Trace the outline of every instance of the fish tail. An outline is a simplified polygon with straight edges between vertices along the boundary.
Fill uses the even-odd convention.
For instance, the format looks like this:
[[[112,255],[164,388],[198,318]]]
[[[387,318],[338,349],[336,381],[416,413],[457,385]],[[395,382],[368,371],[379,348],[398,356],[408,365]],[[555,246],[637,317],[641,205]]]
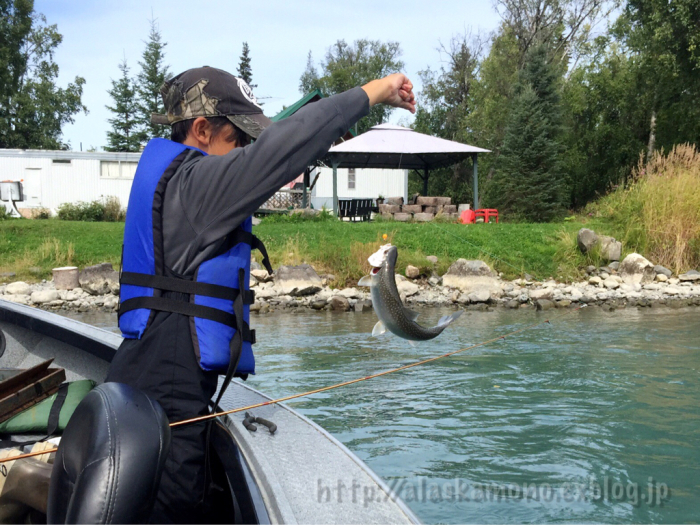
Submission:
[[[449,315],[447,315],[440,318],[438,322],[437,327],[444,328],[446,327],[458,318],[461,317],[459,316],[463,313],[461,310]]]

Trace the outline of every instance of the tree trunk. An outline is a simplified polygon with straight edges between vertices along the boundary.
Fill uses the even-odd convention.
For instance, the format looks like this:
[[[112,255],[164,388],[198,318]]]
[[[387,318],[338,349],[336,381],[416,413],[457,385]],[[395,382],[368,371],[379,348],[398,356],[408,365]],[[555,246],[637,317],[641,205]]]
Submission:
[[[651,160],[655,148],[655,144],[656,136],[655,138],[656,118],[656,111],[652,110],[650,121],[650,127],[648,147],[647,158],[647,162]]]

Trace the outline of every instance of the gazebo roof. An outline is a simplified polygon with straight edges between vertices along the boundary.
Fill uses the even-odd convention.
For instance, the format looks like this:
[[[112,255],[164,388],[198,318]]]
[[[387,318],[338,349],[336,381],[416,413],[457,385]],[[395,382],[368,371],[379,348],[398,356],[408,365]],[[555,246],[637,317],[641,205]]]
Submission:
[[[358,136],[332,147],[325,159],[329,165],[334,164],[342,168],[382,168],[431,170],[452,165],[479,153],[487,153],[491,151],[485,149],[420,133],[408,128],[389,124],[381,124]]]

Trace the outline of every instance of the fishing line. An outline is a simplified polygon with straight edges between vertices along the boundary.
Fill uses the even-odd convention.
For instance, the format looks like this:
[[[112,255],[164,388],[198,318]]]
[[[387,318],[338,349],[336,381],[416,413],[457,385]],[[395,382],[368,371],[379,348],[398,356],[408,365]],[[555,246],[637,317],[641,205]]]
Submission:
[[[429,363],[489,344],[494,343],[544,324],[549,324],[588,306],[584,304],[552,318],[532,324],[505,334],[461,349],[378,373],[297,394],[225,411],[210,414],[172,423],[168,426],[173,428],[212,419],[219,417],[279,403],[312,395],[318,393],[324,392],[362,382],[419,366]],[[57,448],[23,454],[9,458],[0,459],[0,464],[6,462],[57,452]]]

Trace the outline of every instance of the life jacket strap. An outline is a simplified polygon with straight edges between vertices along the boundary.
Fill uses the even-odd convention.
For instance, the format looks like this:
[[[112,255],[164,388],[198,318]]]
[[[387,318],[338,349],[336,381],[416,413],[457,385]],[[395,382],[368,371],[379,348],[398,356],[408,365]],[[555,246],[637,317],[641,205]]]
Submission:
[[[120,281],[120,285],[130,285],[157,289],[167,291],[218,298],[234,301],[240,296],[242,296],[243,304],[249,305],[254,303],[254,291],[250,290],[241,290],[225,286],[174,278],[131,272],[122,272]]]
[[[169,312],[210,320],[238,329],[240,325],[242,335],[242,340],[254,344],[256,339],[255,334],[255,330],[251,330],[248,324],[241,319],[239,324],[237,316],[219,309],[178,300],[159,297],[147,297],[143,296],[129,299],[120,304],[118,315],[120,318],[124,313],[138,309],[146,309]]]
[[[261,240],[250,232],[248,232],[240,228],[238,228],[229,234],[227,238],[226,246],[230,248],[239,243],[245,243],[251,246],[251,249],[259,251],[263,257],[262,263],[270,276],[273,272],[273,271],[266,248]]]

